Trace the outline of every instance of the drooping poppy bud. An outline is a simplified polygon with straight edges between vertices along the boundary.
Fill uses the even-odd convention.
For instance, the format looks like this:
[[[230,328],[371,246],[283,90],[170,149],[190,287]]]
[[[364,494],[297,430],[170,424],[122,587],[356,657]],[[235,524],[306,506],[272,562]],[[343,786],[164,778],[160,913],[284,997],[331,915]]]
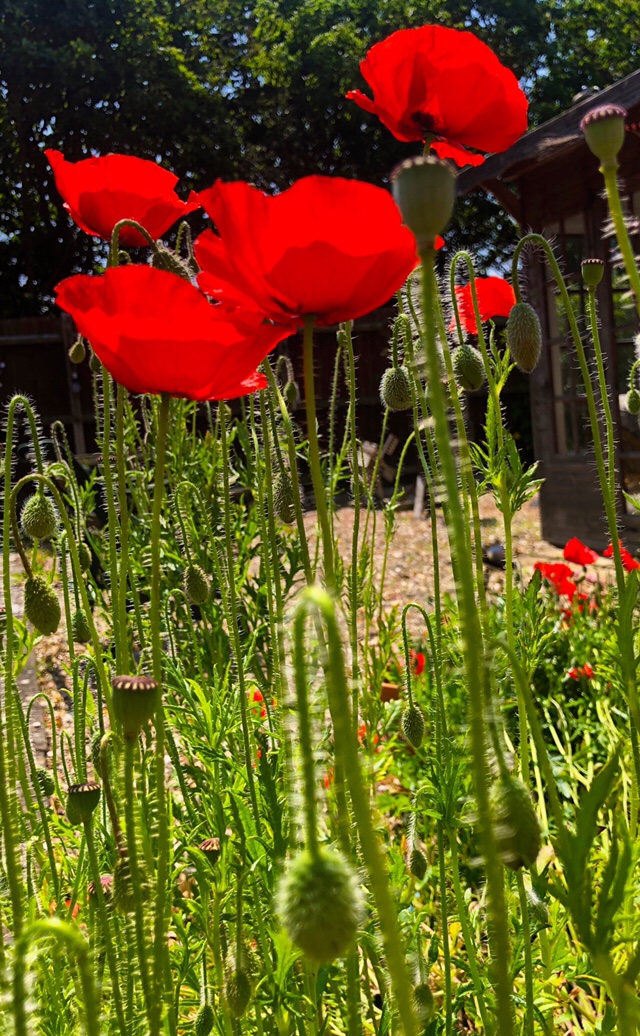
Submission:
[[[390,411],[395,412],[406,410],[412,406],[412,395],[409,374],[406,367],[402,365],[389,368],[384,373],[380,385],[380,395],[382,404]]]
[[[282,469],[276,476],[273,488],[273,502],[274,510],[278,518],[286,524],[292,524],[295,520],[295,502],[293,485],[291,477],[288,471]]]
[[[414,846],[409,856],[409,870],[412,876],[420,881],[424,879],[427,869],[427,861],[423,852]]]
[[[73,612],[71,619],[71,630],[73,639],[76,643],[83,644],[89,643],[91,639],[91,632],[89,623],[85,613],[82,609],[78,609]]]
[[[624,142],[627,111],[622,107],[615,105],[604,105],[596,108],[587,113],[582,120],[580,126],[588,146],[600,161],[603,167],[615,167],[617,163],[617,157]]]
[[[252,981],[249,973],[241,964],[231,963],[226,970],[223,989],[223,995],[232,1018],[239,1019],[244,1015],[252,996]]]
[[[427,1025],[431,1020],[435,1012],[435,1000],[434,995],[428,983],[424,982],[414,986],[412,997],[412,1003],[416,1016],[422,1025]]]
[[[476,349],[464,343],[454,351],[452,358],[453,368],[456,382],[464,391],[475,391],[481,387],[484,381],[485,375],[484,365],[480,353]]]
[[[420,708],[415,705],[411,705],[403,712],[402,719],[402,730],[405,738],[413,748],[418,749],[422,743],[424,735],[425,725],[424,717]]]
[[[38,492],[27,499],[21,513],[21,527],[23,534],[32,539],[38,539],[49,540],[55,535],[57,527],[57,518],[54,506],[50,498],[42,493]]]
[[[637,388],[633,387],[629,391],[627,395],[626,406],[630,414],[637,415],[640,411],[640,393]]]
[[[280,882],[276,898],[276,910],[291,940],[311,961],[321,964],[329,963],[346,953],[354,941],[363,916],[363,902],[356,875],[347,860],[337,852],[321,849],[315,856],[307,850],[302,851],[291,860]]]
[[[55,792],[55,781],[52,774],[46,769],[41,767],[37,767],[35,772],[37,781],[43,795],[48,798]]]
[[[184,591],[187,597],[192,604],[199,606],[206,604],[210,597],[211,593],[211,587],[209,578],[201,566],[191,562],[186,568],[183,577],[183,585]]]
[[[203,1003],[197,1013],[194,1022],[194,1030],[195,1036],[209,1036],[214,1026],[215,1018],[213,1007],[208,1003]]]
[[[26,617],[42,635],[49,636],[57,630],[61,617],[60,603],[54,590],[44,577],[38,574],[30,576],[25,582],[24,595],[24,612]]]
[[[504,865],[512,870],[518,870],[523,867],[531,867],[535,861],[541,848],[541,835],[540,826],[531,794],[523,782],[511,774],[500,778],[490,789],[490,806],[497,849]]]
[[[536,313],[528,303],[521,302],[514,305],[508,317],[506,329],[506,341],[511,355],[518,368],[525,373],[532,373],[540,358],[542,345],[542,336],[540,322]]]

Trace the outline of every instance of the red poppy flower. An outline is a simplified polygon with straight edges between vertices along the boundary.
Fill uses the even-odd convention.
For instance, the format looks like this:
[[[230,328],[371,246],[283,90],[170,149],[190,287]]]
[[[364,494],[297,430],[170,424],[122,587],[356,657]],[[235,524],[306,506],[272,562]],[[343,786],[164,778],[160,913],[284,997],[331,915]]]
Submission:
[[[220,182],[196,196],[216,225],[220,236],[206,230],[196,241],[195,254],[202,271],[197,281],[204,292],[229,305],[257,309],[275,322],[302,327],[306,316],[314,316],[318,325],[328,325],[362,316],[382,305],[400,288],[417,263],[415,239],[401,221],[400,214],[389,192],[370,184],[338,178],[307,176],[277,196],[269,196],[243,182],[227,184]]]
[[[569,670],[567,674],[572,680],[578,680],[583,677],[590,680],[594,675],[594,671],[589,663],[586,663],[582,666],[575,667]]]
[[[516,301],[513,288],[507,281],[500,277],[489,277],[485,278],[476,278],[475,283],[480,318],[483,323],[495,317],[508,317],[510,312]],[[456,287],[456,296],[461,324],[464,331],[469,334],[477,334],[478,330],[475,317],[470,284]],[[450,330],[454,330],[456,325],[453,318],[450,325]]]
[[[563,554],[564,559],[573,563],[585,566],[594,563],[598,558],[598,554],[594,551],[582,543],[578,538],[574,537],[568,541],[564,549]]]
[[[114,154],[86,159],[75,163],[67,162],[60,151],[49,149],[44,152],[52,168],[57,188],[64,200],[64,206],[78,226],[87,233],[110,240],[115,224],[124,219],[136,220],[154,239],[160,237],[179,219],[200,207],[195,197],[184,203],[173,191],[179,178],[154,162],[130,156]],[[123,228],[119,240],[124,246],[139,246],[148,244],[145,238],[132,228]]]
[[[233,398],[264,387],[267,382],[255,370],[271,349],[290,332],[283,328],[265,324],[257,313],[231,314],[211,305],[191,283],[171,273],[146,266],[128,265],[107,270],[103,276],[76,275],[63,281],[56,287],[58,305],[72,316],[80,333],[87,338],[101,361],[117,381],[134,393],[165,393],[197,400]]]
[[[640,563],[620,544],[620,553],[623,566],[628,573],[636,569],[640,569]],[[604,558],[613,558],[613,545],[610,543],[603,553]]]
[[[467,151],[468,147],[487,152],[501,152],[510,147],[526,130],[528,102],[513,73],[502,65],[490,48],[471,33],[438,26],[424,26],[419,28],[400,30],[371,48],[359,68],[374,94],[373,100],[358,90],[352,90],[345,96],[376,116],[401,141],[424,141],[433,139],[432,148],[442,159],[450,159],[460,166],[482,164],[484,157]]]
[[[419,676],[424,672],[426,661],[425,655],[410,648],[410,658],[412,662],[412,671],[415,676]]]
[[[571,578],[574,574],[572,569],[561,563],[548,563],[538,562],[534,565],[534,569],[540,571],[541,575],[545,579],[552,585],[559,596],[566,596],[572,602],[578,588]]]

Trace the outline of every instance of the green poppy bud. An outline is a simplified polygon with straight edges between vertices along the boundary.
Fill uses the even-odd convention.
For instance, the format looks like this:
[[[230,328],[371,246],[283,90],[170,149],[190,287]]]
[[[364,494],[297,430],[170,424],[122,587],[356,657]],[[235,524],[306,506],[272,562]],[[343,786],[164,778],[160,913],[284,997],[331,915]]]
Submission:
[[[427,861],[423,852],[417,848],[413,848],[409,856],[409,870],[412,876],[420,881],[424,879],[427,869]]]
[[[27,499],[21,513],[21,527],[23,534],[32,539],[51,540],[55,534],[57,529],[57,518],[54,506],[50,498],[38,492]]]
[[[467,344],[463,344],[454,351],[452,358],[453,369],[456,381],[460,388],[466,391],[474,391],[480,388],[484,382],[485,374],[484,366],[480,352]]]
[[[581,271],[584,282],[588,287],[595,288],[600,284],[604,273],[604,262],[596,258],[589,258],[582,261],[581,266]]]
[[[80,541],[77,545],[80,567],[83,572],[89,569],[92,561],[92,557],[90,549],[85,541]]]
[[[82,335],[78,335],[74,343],[69,350],[69,358],[71,363],[76,364],[82,363],[86,357],[86,348]]]
[[[541,847],[541,835],[540,826],[531,794],[522,781],[510,774],[498,780],[490,789],[490,807],[497,849],[504,865],[513,870],[533,866]]]
[[[421,745],[424,737],[425,725],[424,717],[420,708],[415,705],[411,705],[402,713],[402,730],[405,738],[413,748],[418,749]]]
[[[520,302],[513,306],[508,317],[506,329],[506,342],[512,358],[520,370],[526,373],[532,373],[540,358],[542,343],[542,336],[540,324],[537,314],[528,303]]]
[[[96,353],[91,349],[89,364],[91,371],[95,374],[99,374],[102,369],[102,365],[100,360]]]
[[[78,609],[73,612],[71,620],[71,628],[73,640],[77,643],[82,644],[90,643],[91,637],[91,632],[89,623],[86,615],[82,609]]]
[[[38,632],[45,636],[53,634],[58,628],[61,617],[60,603],[54,590],[42,575],[34,575],[26,579],[24,591],[24,612],[26,617],[32,624]]]
[[[153,678],[146,676],[136,676],[124,675],[113,677],[112,682],[112,700],[114,715],[122,726],[123,735],[127,739],[137,738],[141,729],[151,721],[155,713],[159,699],[159,685]]]
[[[627,394],[626,407],[629,413],[636,415],[640,413],[640,393],[636,387],[632,387]]]
[[[409,374],[405,366],[390,367],[383,375],[380,386],[380,395],[383,406],[394,412],[409,409],[412,405],[412,395]]]
[[[617,166],[617,157],[624,142],[627,111],[623,108],[615,105],[605,105],[593,109],[585,115],[581,122],[580,126],[588,146],[600,161],[603,167]]]
[[[279,885],[276,897],[276,910],[292,942],[301,949],[307,958],[316,963],[329,963],[338,957],[345,955],[354,941],[363,915],[363,901],[356,875],[347,860],[337,852],[321,848],[315,856],[308,850],[301,851],[289,863]]]
[[[416,238],[417,248],[419,255],[427,248],[433,248],[437,237],[442,233],[451,218],[455,199],[456,177],[449,164],[431,156],[416,156],[399,164],[391,173],[392,190],[394,199],[401,213],[404,223]]]
[[[427,1025],[433,1018],[435,1011],[435,999],[430,986],[426,983],[420,983],[414,987],[412,995],[412,1003],[415,1014],[422,1025]]]
[[[55,781],[52,774],[46,769],[41,767],[37,767],[35,773],[36,779],[43,795],[48,798],[55,792]]]
[[[203,1003],[199,1009],[194,1020],[194,1030],[195,1036],[209,1036],[213,1028],[215,1019],[213,1008],[210,1003]]]
[[[296,515],[295,508],[295,500],[292,480],[289,472],[284,469],[279,471],[274,480],[273,491],[274,510],[278,518],[286,524],[292,524],[295,520]]]
[[[250,1002],[252,993],[252,983],[249,973],[241,967],[233,966],[226,971],[223,989],[223,995],[230,1013],[232,1017],[238,1019],[243,1016]]]
[[[183,580],[183,587],[186,595],[192,604],[199,606],[206,604],[210,597],[211,593],[211,587],[209,578],[201,566],[191,563],[185,569]]]

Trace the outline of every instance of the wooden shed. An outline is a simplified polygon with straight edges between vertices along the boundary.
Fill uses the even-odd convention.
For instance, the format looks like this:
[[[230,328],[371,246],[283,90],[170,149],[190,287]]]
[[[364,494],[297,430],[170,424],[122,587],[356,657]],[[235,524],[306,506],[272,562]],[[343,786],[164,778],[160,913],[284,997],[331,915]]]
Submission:
[[[623,541],[629,546],[640,546],[640,516],[625,498],[622,490],[640,501],[640,426],[625,408],[628,374],[634,358],[634,339],[638,332],[637,314],[617,254],[616,239],[607,234],[607,209],[598,161],[587,147],[580,130],[580,121],[589,110],[603,104],[619,104],[629,112],[628,124],[640,124],[640,70],[606,89],[578,99],[569,110],[529,132],[507,152],[489,157],[483,165],[463,172],[458,179],[460,195],[481,188],[493,195],[525,232],[532,229],[551,240],[568,284],[576,313],[583,318],[586,302],[579,267],[584,257],[600,258],[606,262],[605,275],[598,291],[602,344],[617,435],[618,505]],[[538,313],[543,327],[543,351],[541,361],[529,380],[534,450],[544,482],[540,496],[542,530],[544,538],[561,546],[574,535],[598,550],[606,547],[608,538],[594,464],[585,397],[566,319],[557,301],[549,269],[537,252],[528,253],[526,275],[527,297]],[[629,216],[640,217],[640,126],[627,132],[620,158],[620,183]],[[635,219],[634,251],[640,255],[640,240]],[[589,355],[590,348],[585,321],[581,322]]]

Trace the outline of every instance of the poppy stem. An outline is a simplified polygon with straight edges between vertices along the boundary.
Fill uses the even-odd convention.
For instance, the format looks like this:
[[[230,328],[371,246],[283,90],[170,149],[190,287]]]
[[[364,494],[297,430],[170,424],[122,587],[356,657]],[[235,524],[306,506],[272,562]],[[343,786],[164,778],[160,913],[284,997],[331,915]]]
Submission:
[[[631,288],[635,298],[637,312],[640,317],[640,272],[636,263],[625,221],[617,180],[617,165],[601,167],[600,171],[604,179],[609,209],[617,241]]]
[[[294,619],[293,638],[293,657],[298,724],[298,732],[302,765],[305,836],[308,849],[313,859],[318,860],[319,848],[317,829],[315,779],[311,726],[305,659],[305,644],[304,629],[306,618],[306,609],[298,608]]]
[[[322,473],[317,427],[317,421],[313,363],[313,333],[314,317],[305,317],[303,341],[305,400],[307,419],[307,431],[309,451],[309,462],[317,513],[320,524],[322,538],[325,582],[328,589],[333,595],[336,587],[335,577],[333,536],[329,516]]]
[[[486,753],[486,724],[483,683],[486,661],[484,651],[483,634],[476,601],[470,545],[466,534],[464,513],[458,490],[458,482],[440,373],[440,360],[437,349],[435,317],[437,298],[433,247],[421,252],[423,297],[424,344],[435,435],[448,505],[448,522],[452,553],[457,561],[455,571],[470,709],[470,733],[472,762],[478,817],[479,839],[485,865],[496,974],[496,1010],[500,1036],[511,1036],[513,1029],[510,970],[510,944],[503,875],[491,824]]]

